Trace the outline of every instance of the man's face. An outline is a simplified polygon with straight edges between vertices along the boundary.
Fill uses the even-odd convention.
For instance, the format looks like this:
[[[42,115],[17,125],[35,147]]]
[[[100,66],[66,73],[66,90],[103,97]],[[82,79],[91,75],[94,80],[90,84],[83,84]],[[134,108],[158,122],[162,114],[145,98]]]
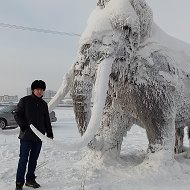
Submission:
[[[34,92],[35,96],[39,97],[40,98],[43,96],[44,90],[40,88],[36,88],[38,89],[34,89],[33,94]]]

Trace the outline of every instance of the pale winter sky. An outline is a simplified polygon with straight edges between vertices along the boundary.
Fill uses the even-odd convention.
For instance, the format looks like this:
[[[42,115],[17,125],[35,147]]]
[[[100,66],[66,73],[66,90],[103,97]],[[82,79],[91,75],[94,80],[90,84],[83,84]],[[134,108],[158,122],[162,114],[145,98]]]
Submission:
[[[0,0],[0,95],[8,94],[9,95],[19,95],[19,97],[26,95],[26,89],[34,79],[43,79],[47,84],[47,89],[57,90],[62,81],[63,76],[68,70],[75,59],[78,46],[79,37],[75,36],[59,35],[47,34],[6,28],[1,26],[2,23],[38,28],[81,34],[85,27],[87,19],[90,13],[96,5],[96,0],[13,0]],[[189,24],[190,13],[189,9],[190,5],[190,0],[147,0],[147,1],[153,10],[155,22],[164,30],[168,33],[190,44],[190,22]]]

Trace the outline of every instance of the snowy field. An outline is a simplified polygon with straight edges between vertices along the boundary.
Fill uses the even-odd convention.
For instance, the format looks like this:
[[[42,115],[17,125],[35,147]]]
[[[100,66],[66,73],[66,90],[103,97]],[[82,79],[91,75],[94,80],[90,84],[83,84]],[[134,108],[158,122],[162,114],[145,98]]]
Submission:
[[[127,135],[123,142],[121,155],[121,159],[116,161],[111,160],[102,161],[102,159],[91,162],[92,159],[88,157],[88,149],[86,148],[79,151],[64,152],[60,147],[55,147],[44,143],[40,156],[36,172],[37,180],[41,185],[41,190],[190,190],[190,160],[186,159],[183,154],[176,156],[173,164],[162,164],[159,160],[159,156],[155,156],[152,160],[147,160],[146,157],[147,140],[145,131],[135,125]],[[18,132],[18,128],[1,131],[0,136],[0,190],[13,190],[15,187],[15,178],[18,160],[19,147]],[[80,137],[75,124],[74,115],[72,108],[56,108],[55,110],[58,121],[52,124],[55,138],[56,140],[69,143],[75,141]],[[185,138],[185,144],[188,146],[187,138]],[[24,190],[29,190],[30,188],[24,186]]]

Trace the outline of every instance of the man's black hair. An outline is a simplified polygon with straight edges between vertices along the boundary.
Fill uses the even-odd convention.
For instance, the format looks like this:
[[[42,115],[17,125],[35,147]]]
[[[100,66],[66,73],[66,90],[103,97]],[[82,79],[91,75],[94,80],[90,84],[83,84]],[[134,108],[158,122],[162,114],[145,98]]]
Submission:
[[[34,89],[40,88],[44,90],[45,92],[46,87],[46,83],[42,80],[36,80],[32,82],[31,87],[32,92]]]

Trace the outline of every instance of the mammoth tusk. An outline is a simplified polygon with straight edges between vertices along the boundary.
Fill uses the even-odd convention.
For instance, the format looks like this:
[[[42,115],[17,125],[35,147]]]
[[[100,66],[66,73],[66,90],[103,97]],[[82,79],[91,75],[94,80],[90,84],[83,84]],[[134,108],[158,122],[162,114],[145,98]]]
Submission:
[[[94,100],[94,104],[92,110],[92,114],[90,119],[89,124],[86,131],[82,137],[81,142],[80,142],[82,146],[84,146],[88,144],[93,138],[97,131],[100,126],[103,112],[107,95],[109,79],[111,73],[112,65],[114,59],[111,57],[106,59],[105,59],[99,64],[97,72],[97,76],[95,84],[94,93],[95,91]],[[82,143],[84,142],[85,144]]]
[[[92,140],[98,129],[101,123],[102,116],[108,89],[109,77],[111,72],[113,60],[112,56],[111,58],[104,59],[100,64],[97,71],[97,76],[95,86],[95,88],[94,105],[92,109],[92,113],[90,121],[86,131],[79,141],[77,141],[71,144],[61,143],[63,142],[58,142],[54,140],[53,141],[48,138],[42,134],[32,125],[30,125],[30,126],[33,131],[42,141],[47,142],[52,142],[56,146],[60,146],[65,150],[76,150],[85,146]]]
[[[49,113],[51,113],[56,106],[60,103],[62,99],[66,96],[70,89],[72,85],[73,81],[73,73],[74,65],[72,65],[71,70],[70,68],[69,72],[64,75],[62,84],[55,95],[48,104]]]
[[[60,142],[47,137],[47,136],[44,135],[39,131],[31,124],[30,127],[35,134],[41,139],[41,141],[47,144],[51,145],[55,147],[61,148],[68,151],[76,150],[76,148],[73,148],[73,146],[67,143]]]

